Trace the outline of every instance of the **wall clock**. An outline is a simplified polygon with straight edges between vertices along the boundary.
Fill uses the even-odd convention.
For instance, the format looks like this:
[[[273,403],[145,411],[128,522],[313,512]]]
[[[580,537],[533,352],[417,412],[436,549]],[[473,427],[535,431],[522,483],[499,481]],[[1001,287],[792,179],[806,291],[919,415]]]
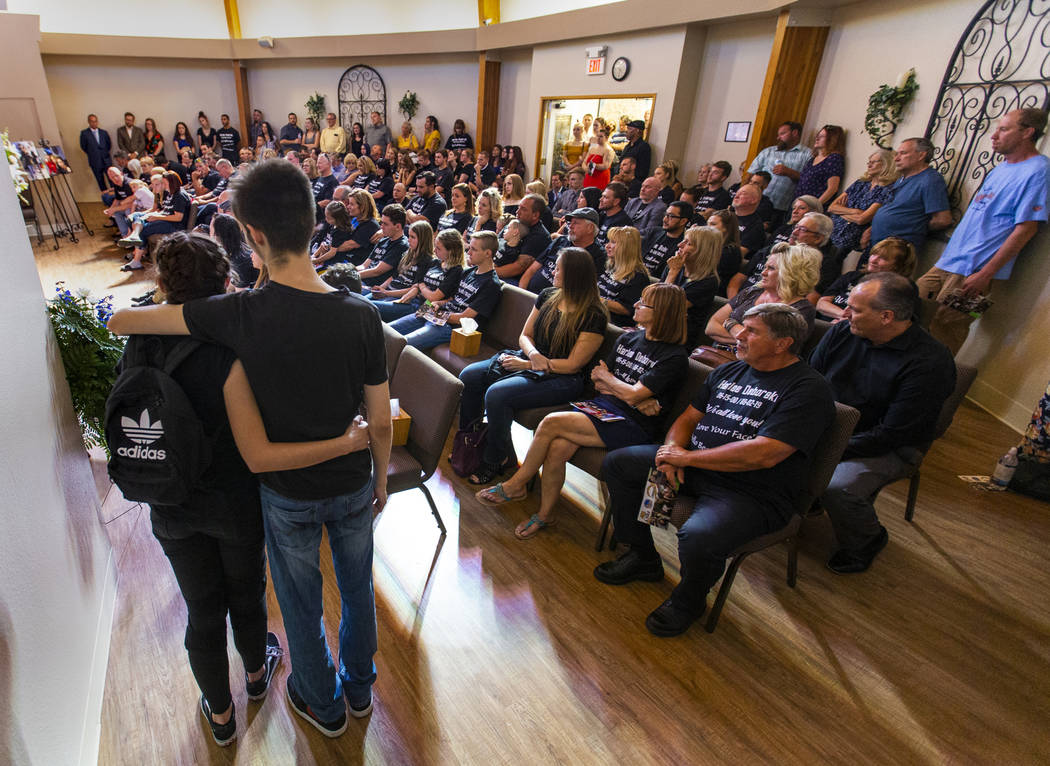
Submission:
[[[624,57],[619,57],[614,62],[612,66],[611,73],[614,80],[618,82],[624,80],[628,75],[630,71],[630,61]]]

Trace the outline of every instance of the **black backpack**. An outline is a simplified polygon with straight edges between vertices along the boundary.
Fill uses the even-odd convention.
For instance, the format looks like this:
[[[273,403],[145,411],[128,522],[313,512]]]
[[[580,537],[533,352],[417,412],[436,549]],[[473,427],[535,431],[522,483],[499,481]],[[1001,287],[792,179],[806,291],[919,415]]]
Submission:
[[[128,500],[163,505],[180,505],[188,499],[212,459],[212,444],[192,404],[183,389],[170,375],[202,344],[198,340],[182,339],[165,355],[159,337],[138,336],[131,338],[127,344],[117,379],[106,403],[105,434],[110,454],[108,465],[109,476]]]

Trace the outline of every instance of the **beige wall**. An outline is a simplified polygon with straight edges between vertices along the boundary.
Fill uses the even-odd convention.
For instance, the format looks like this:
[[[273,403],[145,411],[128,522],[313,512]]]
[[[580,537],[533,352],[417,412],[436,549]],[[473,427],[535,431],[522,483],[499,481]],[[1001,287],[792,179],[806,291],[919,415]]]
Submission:
[[[503,23],[525,19],[539,17],[561,12],[568,10],[564,0],[500,0],[500,19]],[[572,8],[579,9],[606,5],[623,0],[575,0],[572,4]]]
[[[832,27],[806,125],[809,140],[815,127],[831,121],[847,128],[847,179],[852,180],[862,172],[864,159],[874,147],[862,128],[868,96],[884,83],[894,83],[902,71],[914,66],[921,88],[897,131],[897,139],[923,134],[936,99],[939,84],[957,42],[980,4],[937,0],[888,0],[877,4],[865,3],[839,8],[832,17]],[[1017,430],[1023,429],[1050,376],[1046,352],[1050,323],[1046,309],[1050,303],[1050,236],[1045,226],[1021,256],[1012,279],[995,293],[996,304],[986,317],[977,322],[959,356],[960,361],[978,366],[981,372],[971,391],[971,399]],[[934,263],[942,245],[934,241],[920,262],[921,270]]]
[[[43,61],[57,114],[61,140],[74,171],[71,180],[77,198],[82,201],[97,201],[100,194],[83,153],[79,148],[79,133],[86,125],[87,113],[98,114],[101,126],[109,132],[115,151],[117,146],[116,129],[122,125],[124,111],[133,112],[140,127],[147,116],[154,118],[166,141],[170,142],[175,123],[181,120],[187,123],[192,133],[198,128],[197,113],[203,109],[215,127],[219,126],[221,112],[229,113],[236,126],[237,121],[235,88],[232,66],[229,62],[211,62],[103,58],[46,55]]]
[[[748,143],[725,143],[725,128],[728,121],[754,121],[761,89],[775,33],[776,18],[766,18],[713,25],[708,28],[702,66],[696,89],[697,94],[689,130],[688,147],[682,162],[683,183],[694,181],[696,172],[701,164],[717,160],[728,160],[735,168],[745,159]],[[734,172],[733,181],[739,176]]]
[[[500,80],[500,96],[497,135],[497,143],[521,146],[526,155],[526,162],[531,169],[535,146],[526,144],[527,127],[529,122],[532,67],[532,48],[500,52],[497,57],[501,60]]]
[[[238,0],[239,17],[243,37],[253,39],[263,36],[274,37],[279,47],[281,38],[357,34],[367,31],[372,34],[473,28],[478,25],[478,5],[476,0],[443,0],[439,3],[422,0],[400,0],[394,7],[383,3],[356,3],[351,5],[314,0],[300,0],[292,6],[270,0]]]
[[[226,38],[228,34],[223,3],[216,0],[178,0],[179,17],[184,22],[174,25],[175,14],[164,11],[152,18],[143,12],[121,17],[120,6],[63,0],[7,0],[7,10],[40,15],[40,27],[44,32],[86,34],[136,36],[142,34],[163,35],[169,37]]]

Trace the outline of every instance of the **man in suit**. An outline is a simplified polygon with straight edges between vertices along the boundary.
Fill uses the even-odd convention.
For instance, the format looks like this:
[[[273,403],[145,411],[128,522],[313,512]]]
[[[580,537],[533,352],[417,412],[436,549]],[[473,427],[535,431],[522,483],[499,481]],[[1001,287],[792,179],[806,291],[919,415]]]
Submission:
[[[136,158],[145,152],[145,138],[142,129],[135,125],[135,115],[127,111],[124,116],[124,127],[117,130],[117,139],[118,147],[127,153],[129,158]]]
[[[91,113],[88,117],[88,128],[83,129],[80,134],[80,147],[87,156],[90,167],[101,192],[107,189],[106,172],[111,163],[110,155],[112,146],[109,134],[103,129],[99,128],[98,117]]]

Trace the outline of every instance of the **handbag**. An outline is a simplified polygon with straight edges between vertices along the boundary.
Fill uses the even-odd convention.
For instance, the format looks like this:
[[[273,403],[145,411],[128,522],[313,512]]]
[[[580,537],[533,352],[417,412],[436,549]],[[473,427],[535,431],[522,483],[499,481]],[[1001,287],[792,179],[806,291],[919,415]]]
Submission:
[[[449,460],[453,471],[460,477],[468,477],[477,472],[481,466],[483,454],[486,442],[488,426],[479,418],[465,428],[458,429],[454,436],[452,450]]]
[[[728,346],[714,345],[704,345],[698,347],[691,353],[690,358],[710,367],[714,368],[726,363],[738,361],[734,350],[730,350]]]
[[[1050,464],[1045,463],[1027,454],[1021,453],[1018,457],[1018,465],[1008,486],[1010,490],[1045,501],[1050,501]]]

